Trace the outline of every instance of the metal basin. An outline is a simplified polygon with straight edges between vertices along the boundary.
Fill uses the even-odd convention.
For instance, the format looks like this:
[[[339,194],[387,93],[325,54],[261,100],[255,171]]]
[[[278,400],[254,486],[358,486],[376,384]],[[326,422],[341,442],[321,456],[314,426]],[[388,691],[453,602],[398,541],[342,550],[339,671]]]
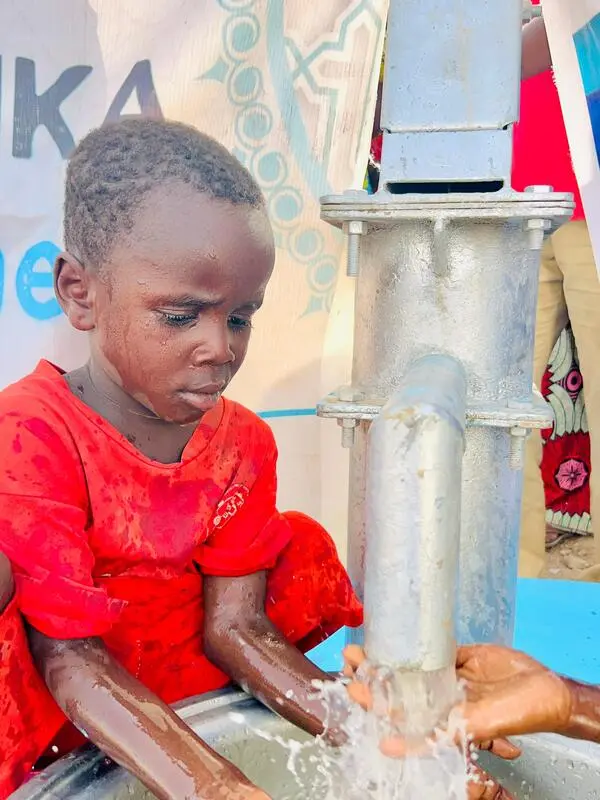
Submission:
[[[203,739],[233,762],[252,780],[276,800],[323,800],[327,797],[328,781],[319,771],[316,749],[307,736],[238,691],[224,691],[186,702],[177,707],[178,713]],[[481,758],[483,762],[519,800],[600,800],[600,747],[552,736],[540,736],[523,739],[524,755],[518,761],[510,763]],[[149,800],[153,796],[124,770],[117,766],[90,746],[59,761],[14,794],[11,800],[109,800]],[[290,753],[287,740],[297,752],[294,762],[297,778],[289,771]]]

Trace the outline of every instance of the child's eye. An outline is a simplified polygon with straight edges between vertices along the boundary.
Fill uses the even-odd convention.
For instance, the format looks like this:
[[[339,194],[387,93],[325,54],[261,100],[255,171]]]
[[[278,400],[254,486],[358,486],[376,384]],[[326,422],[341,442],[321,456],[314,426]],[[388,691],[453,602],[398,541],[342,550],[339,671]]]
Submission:
[[[229,325],[232,330],[236,332],[240,332],[244,330],[251,329],[252,325],[251,320],[242,317],[236,316],[230,316],[229,319]]]
[[[164,312],[160,312],[163,320],[167,325],[175,327],[183,326],[192,322],[196,320],[196,315],[192,314],[176,314]]]

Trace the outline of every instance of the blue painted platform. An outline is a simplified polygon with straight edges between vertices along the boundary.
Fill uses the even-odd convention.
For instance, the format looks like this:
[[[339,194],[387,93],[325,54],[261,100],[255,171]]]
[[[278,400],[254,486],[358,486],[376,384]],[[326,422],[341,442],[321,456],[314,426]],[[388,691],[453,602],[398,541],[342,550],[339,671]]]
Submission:
[[[600,583],[596,584],[565,581],[521,579],[518,585],[515,647],[526,652],[557,672],[585,682],[600,684]],[[341,669],[341,651],[344,645],[344,633],[340,632],[311,652],[311,657],[325,671],[335,671]]]

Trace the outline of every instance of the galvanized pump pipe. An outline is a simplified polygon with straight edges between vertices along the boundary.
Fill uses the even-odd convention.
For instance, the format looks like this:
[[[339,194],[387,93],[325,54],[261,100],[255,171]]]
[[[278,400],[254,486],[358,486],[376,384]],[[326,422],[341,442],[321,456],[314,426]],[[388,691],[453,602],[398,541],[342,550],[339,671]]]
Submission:
[[[460,532],[460,493],[466,419],[466,375],[461,364],[449,356],[434,355],[421,358],[409,368],[400,385],[372,423],[369,439],[366,503],[365,609],[366,623],[366,647],[373,662],[433,673],[452,662],[454,655],[454,614]],[[399,524],[405,518],[416,523],[410,531]]]
[[[428,668],[449,659],[447,612],[452,603],[447,581],[455,581],[451,554],[460,547],[455,632],[459,641],[511,643],[513,634],[524,442],[529,431],[552,424],[550,408],[532,392],[533,351],[539,258],[544,236],[572,214],[572,198],[543,185],[518,194],[510,188],[513,124],[518,118],[523,0],[428,0],[390,0],[382,113],[383,143],[380,188],[375,195],[354,191],[322,199],[322,219],[348,232],[349,273],[356,277],[355,324],[352,385],[334,391],[318,406],[319,415],[338,419],[351,454],[348,548],[350,576],[366,604],[368,644],[383,663]],[[457,456],[463,419],[466,424],[462,468]],[[429,433],[436,418],[444,433]],[[418,587],[406,588],[418,573]],[[423,413],[429,424],[414,422]],[[443,393],[439,377],[446,369]]]

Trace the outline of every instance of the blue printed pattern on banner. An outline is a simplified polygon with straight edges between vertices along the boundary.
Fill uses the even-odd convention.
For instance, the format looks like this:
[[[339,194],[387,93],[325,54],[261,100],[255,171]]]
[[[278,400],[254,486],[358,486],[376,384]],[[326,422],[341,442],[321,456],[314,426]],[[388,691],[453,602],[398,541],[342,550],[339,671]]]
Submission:
[[[222,53],[214,65],[201,78],[221,82],[226,88],[229,101],[235,110],[236,157],[251,171],[265,193],[278,247],[287,250],[305,270],[310,294],[304,314],[328,310],[332,302],[339,260],[325,249],[324,237],[317,228],[302,225],[302,214],[305,204],[304,191],[308,190],[314,199],[333,191],[327,180],[329,160],[334,149],[333,133],[339,93],[318,70],[318,60],[323,54],[344,52],[353,22],[363,15],[367,15],[374,29],[380,32],[383,22],[368,0],[351,3],[341,15],[335,34],[325,40],[321,36],[309,52],[301,52],[291,37],[285,35],[284,2],[267,3],[265,29],[254,11],[263,5],[257,0],[218,0],[219,5],[228,13],[222,29]],[[305,187],[294,185],[289,181],[289,168],[283,153],[270,151],[266,143],[274,123],[272,110],[259,100],[266,80],[272,81],[280,109],[296,109],[295,113],[285,113],[281,121],[286,127],[295,163],[300,168]],[[304,124],[295,92],[299,83],[328,111],[324,146],[316,153]],[[266,78],[253,58],[253,54],[262,37],[266,37],[270,73]],[[359,125],[367,124],[365,104]]]

